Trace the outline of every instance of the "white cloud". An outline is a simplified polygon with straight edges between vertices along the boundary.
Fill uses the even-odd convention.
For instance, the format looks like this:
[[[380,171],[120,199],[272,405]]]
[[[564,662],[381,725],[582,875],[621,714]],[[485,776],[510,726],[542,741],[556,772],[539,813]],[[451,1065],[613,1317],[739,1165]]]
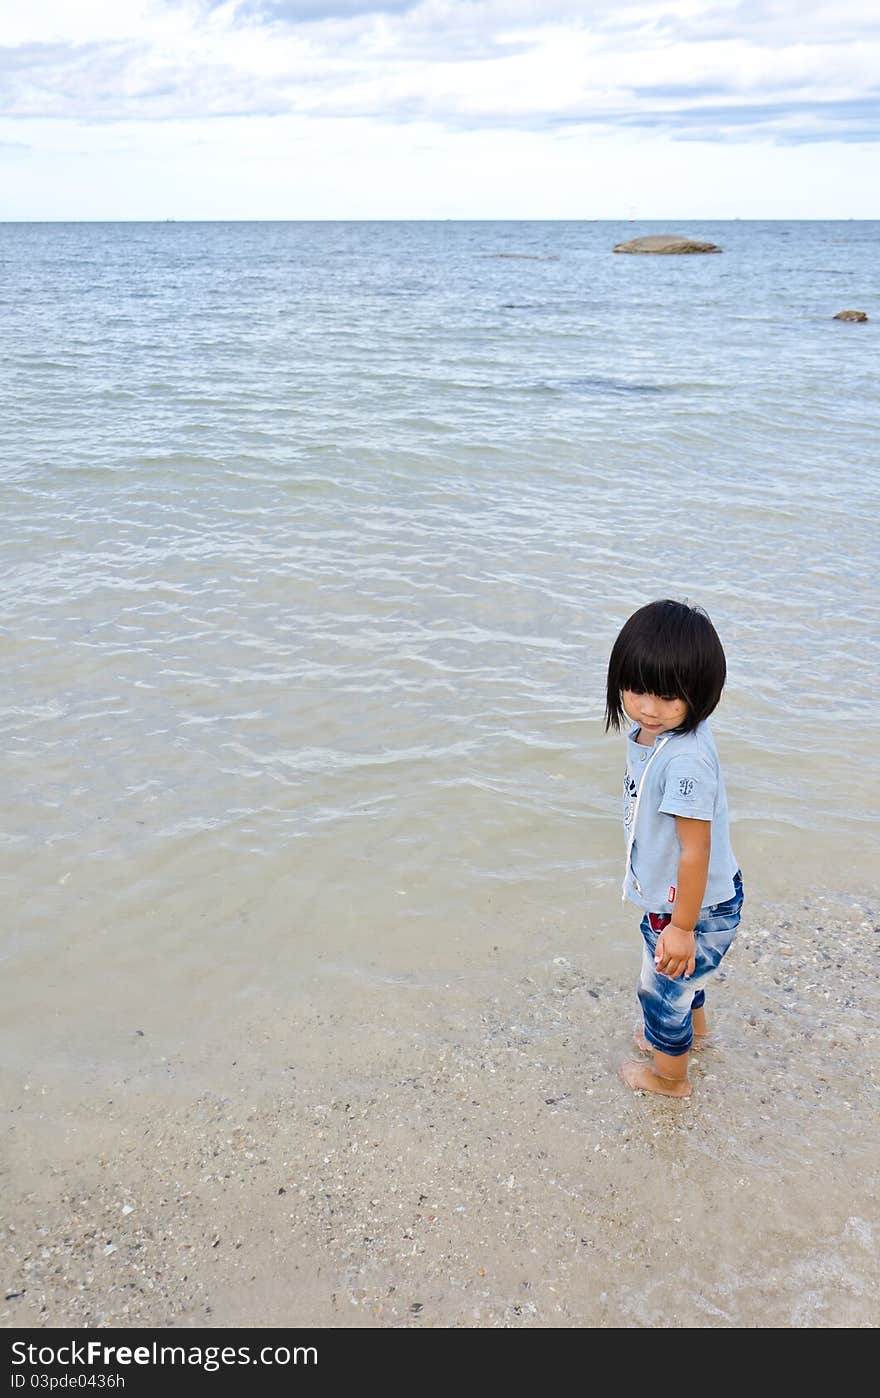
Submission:
[[[427,164],[442,168],[441,152],[456,150],[464,134],[475,151],[486,137],[500,163],[503,132],[524,149],[560,150],[571,138],[610,150],[654,139],[692,161],[696,144],[769,148],[862,146],[864,162],[880,132],[880,16],[874,3],[851,0],[833,6],[821,0],[598,0],[452,0],[155,0],[32,0],[26,9],[10,11],[0,21],[0,93],[8,162],[21,165],[15,142],[48,153],[63,131],[91,150],[110,152],[97,128],[119,128],[150,163],[150,151],[163,148],[162,126],[173,128],[175,149],[189,149],[196,130],[226,141],[239,124],[259,132],[269,169],[275,152],[282,163],[290,130],[308,131],[309,148],[336,151],[336,130],[370,131],[370,148],[397,160],[401,151],[428,142]],[[236,164],[234,141],[227,162],[227,185],[253,182]]]
[[[535,130],[546,124],[618,119],[691,131],[693,110],[708,135],[713,107],[720,135],[738,125],[795,140],[802,112],[805,139],[813,139],[825,103],[834,102],[835,135],[864,140],[865,104],[878,100],[880,26],[858,5],[848,19],[860,42],[841,41],[827,6],[672,0],[671,5],[596,4],[585,21],[583,7],[558,0],[546,4],[426,0],[414,5],[294,2],[167,5],[158,0],[92,0],[74,6],[39,0],[31,10],[12,16],[4,27],[0,64],[5,77],[4,113],[22,118],[56,116],[105,121],[195,119],[206,115],[257,114],[363,115],[396,122],[424,118],[470,128],[504,122]],[[851,131],[841,126],[841,103],[853,109]],[[789,99],[790,118],[779,122],[779,102]],[[779,47],[784,23],[792,27],[788,43]]]

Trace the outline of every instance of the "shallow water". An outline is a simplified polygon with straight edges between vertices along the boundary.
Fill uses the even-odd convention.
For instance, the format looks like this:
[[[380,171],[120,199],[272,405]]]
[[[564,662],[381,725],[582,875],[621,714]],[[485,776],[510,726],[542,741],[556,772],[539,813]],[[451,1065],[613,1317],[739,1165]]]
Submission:
[[[4,955],[16,1004],[7,1028],[11,1056],[110,1062],[143,1014],[176,1044],[228,1015],[236,998],[268,989],[293,996],[304,984],[461,976],[493,957],[502,969],[591,938],[604,968],[628,966],[635,923],[619,906],[621,741],[601,733],[602,681],[609,647],[624,618],[653,596],[684,596],[707,607],[727,648],[731,679],[714,725],[727,775],[735,842],[749,889],[782,903],[813,883],[845,893],[869,887],[879,757],[870,739],[877,697],[877,420],[876,223],[735,223],[688,229],[723,245],[721,258],[621,258],[609,249],[642,226],[573,223],[0,225],[5,350],[2,374],[2,619],[7,641],[2,880],[12,922]],[[832,321],[844,305],[868,309],[867,326]]]

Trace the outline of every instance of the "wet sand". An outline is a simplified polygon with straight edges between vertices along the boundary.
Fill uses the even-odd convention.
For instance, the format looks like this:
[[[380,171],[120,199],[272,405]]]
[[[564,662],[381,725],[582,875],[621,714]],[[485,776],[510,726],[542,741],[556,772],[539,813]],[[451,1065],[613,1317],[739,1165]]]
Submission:
[[[589,954],[545,957],[511,980],[490,966],[464,986],[381,984],[313,998],[286,1015],[259,999],[230,1021],[224,1041],[204,1044],[198,1059],[165,1062],[152,1050],[148,1025],[132,1031],[144,1048],[144,1069],[119,1076],[41,1068],[5,1074],[4,1326],[635,1327],[872,1327],[878,1321],[876,1220],[877,914],[873,904],[828,896],[806,899],[794,911],[753,905],[707,1004],[716,1042],[693,1060],[694,1095],[681,1102],[628,1092],[614,1070],[632,1051],[638,947],[634,944],[631,976],[596,977]]]

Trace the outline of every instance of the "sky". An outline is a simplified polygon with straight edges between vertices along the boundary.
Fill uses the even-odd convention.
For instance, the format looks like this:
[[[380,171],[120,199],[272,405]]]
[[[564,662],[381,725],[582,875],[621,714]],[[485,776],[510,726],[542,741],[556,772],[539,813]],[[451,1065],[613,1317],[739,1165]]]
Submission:
[[[571,219],[880,218],[880,5],[877,0],[436,0],[28,0],[23,6],[0,0],[0,220],[165,219]]]

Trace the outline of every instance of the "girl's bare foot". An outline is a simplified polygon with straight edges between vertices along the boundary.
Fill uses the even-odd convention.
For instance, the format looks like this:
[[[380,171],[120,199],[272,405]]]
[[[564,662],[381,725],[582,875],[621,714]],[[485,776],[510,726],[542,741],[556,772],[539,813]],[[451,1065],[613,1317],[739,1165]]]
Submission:
[[[676,1080],[660,1077],[648,1063],[630,1061],[623,1064],[619,1070],[619,1074],[624,1083],[634,1090],[643,1090],[675,1097],[688,1097],[692,1090],[691,1084],[686,1078]]]

